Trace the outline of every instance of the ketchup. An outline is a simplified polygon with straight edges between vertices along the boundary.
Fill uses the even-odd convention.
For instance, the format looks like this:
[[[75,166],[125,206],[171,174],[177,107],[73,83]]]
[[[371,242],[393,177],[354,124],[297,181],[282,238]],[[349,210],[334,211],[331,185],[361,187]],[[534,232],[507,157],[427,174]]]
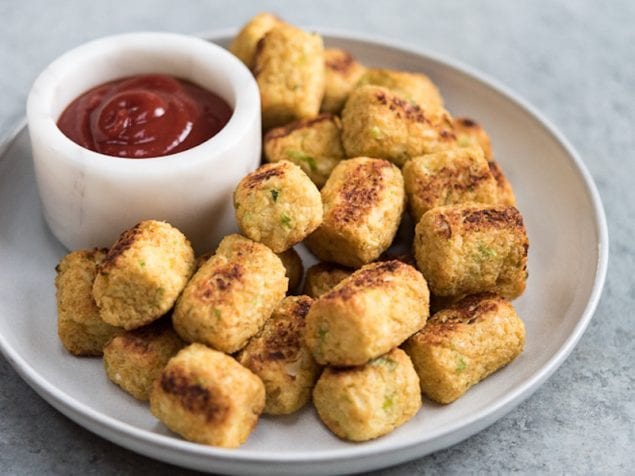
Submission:
[[[130,77],[109,82],[91,89],[77,98],[64,110],[57,123],[60,130],[71,140],[88,149],[110,156],[133,158],[144,158],[157,157],[184,151],[202,143],[218,133],[230,119],[233,109],[219,96],[192,83],[165,75],[150,74]]]

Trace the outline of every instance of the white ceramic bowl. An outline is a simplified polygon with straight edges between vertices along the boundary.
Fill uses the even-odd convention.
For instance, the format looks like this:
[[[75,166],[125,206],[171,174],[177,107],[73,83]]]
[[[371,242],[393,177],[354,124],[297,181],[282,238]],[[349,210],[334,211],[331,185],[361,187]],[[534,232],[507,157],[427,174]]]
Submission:
[[[258,165],[261,153],[260,104],[257,84],[246,67],[225,49],[198,38],[176,34],[143,32],[113,36],[92,41],[66,53],[49,65],[36,80],[28,97],[27,116],[37,183],[45,218],[54,235],[69,249],[110,246],[121,232],[143,219],[166,220],[183,231],[199,252],[214,248],[223,236],[235,230],[231,193],[239,180]],[[233,116],[219,133],[199,146],[168,156],[146,159],[131,159],[108,156],[86,149],[70,140],[58,129],[56,122],[69,103],[85,91],[111,80],[144,73],[167,74],[191,81],[221,96],[233,109]]]

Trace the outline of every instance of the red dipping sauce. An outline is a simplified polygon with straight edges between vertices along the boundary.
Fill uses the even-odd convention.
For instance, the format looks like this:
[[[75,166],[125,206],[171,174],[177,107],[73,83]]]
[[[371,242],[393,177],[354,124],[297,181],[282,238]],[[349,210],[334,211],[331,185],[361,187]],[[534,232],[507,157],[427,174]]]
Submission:
[[[198,145],[216,135],[228,122],[233,112],[229,105],[219,96],[192,83],[165,75],[149,74],[120,79],[95,87],[78,97],[64,110],[57,123],[60,130],[70,139],[83,147],[106,155],[130,158],[147,158],[163,156],[183,151]]]

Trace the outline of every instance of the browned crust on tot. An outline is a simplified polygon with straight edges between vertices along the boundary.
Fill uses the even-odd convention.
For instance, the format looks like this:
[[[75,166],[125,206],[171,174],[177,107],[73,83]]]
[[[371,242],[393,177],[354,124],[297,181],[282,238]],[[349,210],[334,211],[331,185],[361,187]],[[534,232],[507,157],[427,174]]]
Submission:
[[[341,50],[341,54],[335,57],[331,57],[325,61],[325,66],[331,70],[336,71],[341,73],[345,73],[350,70],[355,61],[352,55],[348,51]]]
[[[185,370],[180,367],[173,366],[162,373],[160,384],[163,391],[178,398],[181,404],[188,410],[194,413],[204,413],[207,423],[221,424],[226,418],[229,412],[227,405],[220,401],[206,388],[198,384],[193,382],[191,377]]]
[[[112,268],[115,264],[119,256],[120,256],[133,245],[141,231],[141,223],[137,223],[135,226],[125,231],[121,234],[116,242],[109,250],[103,261],[97,266],[97,272],[101,274]]]
[[[475,121],[469,118],[464,118],[460,117],[462,118],[455,118],[454,120],[464,127],[468,128],[479,127],[481,127]]]
[[[274,177],[283,177],[285,174],[285,169],[277,164],[265,164],[252,173],[246,177],[244,182],[244,186],[250,189],[256,188],[257,187],[264,182]]]
[[[256,44],[254,53],[250,67],[253,75],[257,78],[261,72],[260,68],[256,68],[256,65],[260,63],[258,60],[262,54],[264,46],[265,38],[267,35],[265,34],[262,38],[260,38]]]
[[[295,316],[303,320],[305,319],[308,313],[313,302],[311,298],[307,296],[300,296],[294,306],[292,313]]]
[[[349,172],[347,179],[340,192],[341,204],[333,210],[333,221],[349,223],[358,221],[362,217],[372,208],[379,198],[379,193],[384,187],[385,176],[380,171],[385,168],[391,168],[392,164],[385,160],[376,159],[371,162],[358,163],[355,168]]]
[[[491,228],[505,228],[512,227],[518,229],[524,229],[522,216],[518,210],[514,207],[506,207],[504,208],[495,208],[476,210],[472,210],[468,209],[463,211],[463,223],[466,230],[483,230]]]
[[[239,283],[244,273],[244,267],[238,263],[227,262],[224,266],[215,270],[214,274],[210,276],[207,280],[203,281],[195,292],[196,298],[202,301],[215,300],[217,303],[220,297],[225,297],[226,293],[217,293],[216,290],[223,291],[227,291],[233,286]]]
[[[488,292],[484,292],[467,296],[461,299],[447,308],[433,315],[428,321],[425,327],[425,331],[416,334],[416,338],[429,343],[436,344],[442,343],[445,336],[452,333],[461,326],[474,324],[484,317],[485,313],[486,314],[499,308],[499,303],[506,300],[494,293]]]
[[[304,320],[311,307],[312,299],[306,296],[291,309],[291,314],[300,318],[300,320],[292,319],[286,322],[281,326],[277,326],[265,342],[264,348],[269,349],[278,349],[277,351],[268,353],[260,356],[264,360],[278,360],[291,359],[297,354],[300,347],[302,333],[300,328],[304,328]]]
[[[300,351],[303,337],[304,321],[314,300],[307,296],[299,296],[290,309],[290,314],[294,317],[281,322],[275,323],[270,335],[268,335],[263,345],[263,349],[275,349],[277,350],[264,353],[252,354],[246,364],[247,368],[262,368],[260,364],[268,361],[287,360],[291,360],[295,359]]]
[[[85,251],[84,254],[87,260],[93,261],[98,266],[103,260],[102,256],[105,258],[109,250],[108,248],[100,248],[96,247],[92,249]],[[56,273],[61,273],[62,269],[61,262],[56,265],[54,269],[55,269]]]
[[[417,105],[402,99],[394,95],[388,95],[383,91],[376,91],[375,96],[380,104],[388,106],[389,110],[395,111],[396,117],[399,118],[403,117],[408,120],[416,122],[426,122],[426,118],[422,109]]]
[[[171,324],[169,318],[164,318],[151,325],[142,327],[129,331],[117,336],[117,340],[122,344],[123,348],[128,350],[132,353],[137,354],[147,353],[151,351],[151,341],[153,337],[157,337],[169,331],[171,327]]]
[[[417,195],[423,202],[433,202],[440,195],[442,191],[450,187],[458,192],[473,191],[482,182],[490,179],[490,175],[486,170],[481,173],[471,173],[466,177],[464,177],[462,171],[455,168],[447,167],[443,167],[436,173],[432,179],[425,182],[419,179],[417,181]]]
[[[489,169],[498,184],[501,185],[505,183],[506,179],[502,170],[499,164],[494,160],[488,162]]]
[[[435,219],[434,228],[436,234],[445,239],[450,239],[452,236],[452,229],[449,222],[444,215],[440,214]]]
[[[410,266],[398,260],[388,260],[390,261],[376,262],[374,266],[370,266],[355,273],[347,280],[344,286],[338,286],[321,297],[321,299],[328,300],[338,300],[336,299],[349,300],[359,289],[367,289],[386,286],[386,273],[395,273],[400,267]]]
[[[453,313],[447,320],[441,321],[446,323],[451,322],[460,322],[466,324],[474,324],[483,314],[493,310],[498,307],[497,303],[492,300],[500,299],[495,293],[487,292],[467,296],[448,307],[447,310]],[[434,317],[430,321],[435,322]],[[436,322],[440,322],[437,318]]]
[[[298,120],[282,126],[272,129],[265,134],[264,142],[288,136],[290,134],[294,131],[310,127],[321,122],[327,121],[332,119],[334,115],[330,113],[322,113],[314,118]]]

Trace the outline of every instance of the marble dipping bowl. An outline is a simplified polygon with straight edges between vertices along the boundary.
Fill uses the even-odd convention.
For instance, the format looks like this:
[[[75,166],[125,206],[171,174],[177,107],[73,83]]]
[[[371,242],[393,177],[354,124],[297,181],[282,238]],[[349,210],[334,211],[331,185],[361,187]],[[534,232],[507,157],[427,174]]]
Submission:
[[[176,34],[143,32],[112,36],[89,42],[66,53],[51,63],[36,80],[28,96],[27,115],[36,179],[45,219],[54,235],[69,249],[111,246],[122,231],[145,219],[166,220],[184,232],[199,253],[213,249],[223,236],[236,230],[231,196],[235,186],[242,177],[258,165],[261,152],[260,100],[257,85],[248,69],[229,52],[218,46],[198,38]],[[89,89],[112,80],[145,73],[168,74],[194,83],[219,95],[232,107],[233,113],[229,121],[217,135],[197,146],[185,151],[157,158],[137,159],[113,157],[88,150],[66,137],[56,125],[58,118],[70,102]]]

